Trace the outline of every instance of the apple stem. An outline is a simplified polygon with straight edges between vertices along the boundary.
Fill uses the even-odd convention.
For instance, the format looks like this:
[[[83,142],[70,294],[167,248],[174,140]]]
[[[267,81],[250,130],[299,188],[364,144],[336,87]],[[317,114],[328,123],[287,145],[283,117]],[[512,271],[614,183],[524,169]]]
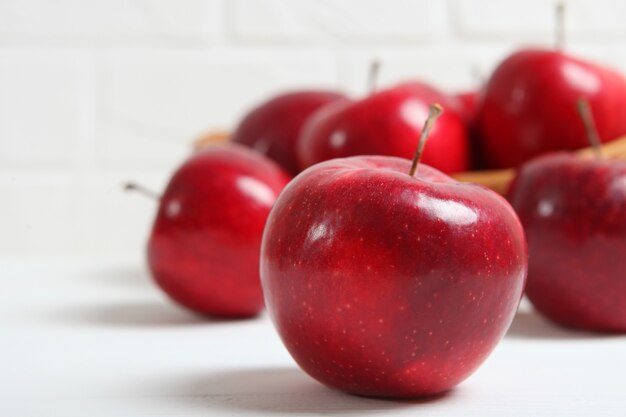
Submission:
[[[555,16],[556,20],[555,29],[555,44],[556,50],[560,51],[564,49],[565,41],[565,20],[564,16],[565,12],[565,3],[562,1],[558,1],[556,5],[556,11]]]
[[[370,64],[368,76],[368,83],[369,93],[372,94],[376,92],[377,88],[377,84],[381,65],[379,59],[373,59]]]
[[[129,191],[134,191],[138,192],[143,195],[157,201],[161,199],[161,195],[139,184],[132,182],[128,182],[123,185],[124,190]]]
[[[579,98],[577,102],[577,108],[585,128],[588,141],[590,144],[594,154],[597,159],[602,159],[601,143],[597,129],[591,109],[588,101],[583,98]]]
[[[435,103],[430,105],[429,109],[429,113],[427,118],[425,122],[420,135],[418,145],[415,154],[413,158],[411,167],[409,173],[409,175],[413,177],[417,169],[419,163],[430,131],[436,120],[441,114],[443,112],[443,108],[439,103]]]

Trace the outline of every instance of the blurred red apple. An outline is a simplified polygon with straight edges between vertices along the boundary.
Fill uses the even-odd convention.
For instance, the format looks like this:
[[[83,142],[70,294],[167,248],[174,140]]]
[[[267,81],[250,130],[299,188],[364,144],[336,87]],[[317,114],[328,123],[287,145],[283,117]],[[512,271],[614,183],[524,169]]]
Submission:
[[[562,325],[593,330],[626,332],[626,200],[626,161],[585,160],[575,155],[559,153],[544,156],[528,162],[521,167],[509,193],[509,199],[519,215],[527,235],[530,256],[527,295],[536,308],[547,317]]]
[[[576,113],[576,101],[582,96],[587,98],[595,117],[598,131],[602,142],[610,141],[626,133],[626,118],[623,113],[626,106],[626,80],[618,73],[608,68],[575,58],[558,51],[531,49],[516,52],[503,61],[493,73],[487,84],[477,117],[477,131],[488,165],[493,168],[515,167],[535,156],[551,151],[578,149],[587,146],[586,133]]]
[[[242,317],[256,315],[264,307],[259,278],[259,257],[262,232],[269,212],[276,198],[290,178],[287,174],[272,161],[240,145],[230,144],[216,146],[197,152],[175,172],[162,196],[148,246],[148,265],[157,284],[176,302],[199,313],[225,317]]]
[[[469,166],[469,146],[463,119],[455,112],[449,98],[437,90],[423,83],[411,82],[377,92],[360,101],[340,101],[320,109],[306,122],[297,145],[297,153],[302,169],[329,159],[359,155],[384,155],[411,158],[417,145],[421,129],[427,117],[430,103],[439,102],[450,109],[442,115],[430,136],[428,149],[424,153],[423,162],[448,173],[467,170]]]
[[[300,171],[295,152],[295,145],[303,124],[313,112],[330,103],[345,97],[337,92],[311,90],[309,91],[304,90],[285,93],[274,97],[260,104],[245,115],[238,125],[232,136],[231,140],[248,146],[272,159],[294,176]]]

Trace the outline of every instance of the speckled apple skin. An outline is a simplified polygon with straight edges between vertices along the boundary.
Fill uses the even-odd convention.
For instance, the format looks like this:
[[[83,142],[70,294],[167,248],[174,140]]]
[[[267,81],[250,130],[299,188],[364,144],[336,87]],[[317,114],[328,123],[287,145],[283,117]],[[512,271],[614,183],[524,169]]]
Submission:
[[[196,154],[182,165],[173,175],[162,197],[147,248],[148,264],[155,281],[173,300],[190,309],[203,314],[224,317],[244,317],[256,315],[264,306],[258,271],[262,232],[269,212],[276,198],[291,177],[270,160],[241,145],[213,146]]]
[[[401,158],[369,156],[338,159],[319,164],[303,172],[286,187],[269,216],[262,243],[261,278],[267,307],[280,336],[296,362],[310,375],[326,385],[355,394],[386,397],[420,397],[449,390],[470,375],[486,358],[509,327],[522,295],[527,269],[526,244],[522,228],[513,210],[503,198],[481,186],[458,183],[435,169],[420,165],[415,179],[408,175],[410,162]]]
[[[527,49],[516,52],[503,61],[495,70],[489,80],[479,103],[476,121],[477,134],[488,167],[495,168],[515,167],[536,156],[555,151],[579,149],[588,146],[587,134],[577,112],[576,103],[582,97],[587,99],[593,114],[601,142],[610,141],[626,133],[626,118],[623,110],[626,106],[626,79],[616,71],[578,59],[554,50]]]
[[[549,319],[566,326],[598,331],[626,332],[626,162],[585,160],[569,154],[556,154],[538,158],[523,165],[511,187],[509,199],[518,213],[526,231],[530,256],[527,295],[536,308]]]
[[[446,109],[431,130],[428,143],[421,161],[447,173],[469,170],[470,158],[470,148],[464,120],[456,111],[458,104],[445,94],[423,83],[407,82],[388,89],[379,91],[360,101],[342,100],[321,108],[309,118],[303,126],[296,148],[296,152],[302,169],[329,159],[361,155],[382,155],[412,158],[431,104],[439,103]]]

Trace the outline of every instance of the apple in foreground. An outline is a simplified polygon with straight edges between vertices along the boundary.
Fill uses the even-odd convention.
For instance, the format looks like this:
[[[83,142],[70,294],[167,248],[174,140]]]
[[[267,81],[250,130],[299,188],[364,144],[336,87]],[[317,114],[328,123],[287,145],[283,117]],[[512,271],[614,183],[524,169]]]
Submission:
[[[240,143],[248,146],[272,159],[293,175],[297,174],[300,170],[295,151],[296,143],[304,122],[318,109],[332,102],[346,98],[342,95],[333,91],[309,90],[285,92],[262,103],[247,113],[239,123],[231,138],[233,142]]]
[[[148,265],[156,282],[173,300],[190,309],[203,314],[225,317],[243,317],[256,315],[263,307],[263,298],[259,278],[259,257],[262,232],[269,212],[276,198],[291,178],[271,160],[240,145],[229,144],[216,146],[197,152],[175,172],[160,200],[159,208],[148,245]]]
[[[558,153],[541,157],[528,162],[521,167],[509,191],[509,199],[519,215],[527,235],[530,260],[526,294],[535,307],[548,318],[562,325],[596,331],[626,332],[626,161],[585,160],[576,155]]]
[[[411,159],[417,145],[421,129],[428,115],[429,105],[434,102],[441,102],[450,109],[454,108],[451,98],[427,84],[416,82],[408,82],[389,89],[379,91],[359,101],[345,100],[323,107],[310,117],[303,127],[296,149],[301,167],[305,168],[319,162],[335,158],[362,155],[377,155],[396,156]],[[466,171],[469,167],[470,160],[468,139],[463,119],[456,111],[447,110],[441,117],[433,129],[429,139],[429,145],[423,156],[423,162],[447,173]]]
[[[623,113],[626,106],[626,79],[620,74],[610,69],[575,58],[556,50],[519,50],[507,58],[498,66],[487,83],[477,116],[477,131],[488,165],[493,168],[515,167],[538,155],[554,151],[579,149],[588,145],[586,134],[576,112],[576,101],[582,96],[587,98],[594,115],[600,138],[604,143],[626,134],[626,118]]]
[[[414,397],[430,395],[449,390],[474,372],[501,339],[511,323],[522,295],[527,268],[526,244],[521,224],[506,200],[487,188],[477,185],[459,183],[437,170],[422,164],[413,177],[411,161],[395,157],[361,156],[326,161],[309,168],[293,180],[280,195],[271,212],[264,232],[261,253],[261,278],[267,309],[284,343],[296,362],[312,377],[329,386],[355,394],[386,397]]]

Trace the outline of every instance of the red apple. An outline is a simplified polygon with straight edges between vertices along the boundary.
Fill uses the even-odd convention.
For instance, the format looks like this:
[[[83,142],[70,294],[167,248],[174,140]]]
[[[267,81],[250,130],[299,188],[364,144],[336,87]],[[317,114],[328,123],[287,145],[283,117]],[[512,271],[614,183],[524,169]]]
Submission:
[[[319,110],[304,125],[297,147],[297,152],[302,168],[333,158],[360,155],[377,155],[398,156],[410,159],[414,152],[422,126],[427,116],[430,103],[435,102],[450,103],[449,98],[442,93],[423,83],[412,82],[399,85],[393,88],[377,92],[360,101],[343,101],[334,103]],[[467,137],[463,120],[455,111],[446,111],[441,117],[430,135],[429,146],[423,157],[423,162],[448,173],[467,170],[469,163],[469,150]]]
[[[424,396],[448,390],[469,376],[486,358],[502,337],[511,323],[522,294],[527,266],[526,246],[522,228],[513,210],[502,197],[482,186],[459,183],[439,171],[421,164],[415,173],[410,161],[401,158],[381,156],[360,156],[327,161],[309,168],[290,183],[279,197],[270,214],[263,237],[261,260],[261,279],[269,313],[285,345],[298,364],[310,375],[326,385],[352,393],[371,396],[398,397]]]
[[[558,51],[538,50],[522,50],[511,55],[500,64],[489,79],[477,116],[478,135],[489,166],[496,168],[514,167],[536,156],[550,151],[578,149],[587,146],[586,135],[576,113],[575,101],[582,96],[587,97],[593,111],[601,140],[605,142],[626,134],[626,118],[623,110],[626,106],[626,80],[613,70],[572,57]]]
[[[626,161],[584,160],[575,155],[559,153],[544,156],[528,162],[521,167],[509,193],[510,201],[518,213],[526,231],[530,256],[527,295],[536,308],[548,318],[562,325],[598,331],[626,332],[626,199]]]
[[[478,91],[466,91],[452,95],[452,99],[454,103],[454,107],[459,115],[461,116],[467,126],[470,127],[473,125],[477,112],[477,110],[481,93]]]
[[[344,98],[344,96],[335,92],[310,90],[312,91],[296,91],[282,94],[274,97],[260,104],[245,115],[238,125],[232,137],[232,141],[249,146],[272,159],[293,175],[299,172],[299,165],[295,153],[295,144],[303,124],[313,112],[334,101]]]
[[[468,91],[452,95],[454,107],[463,120],[465,124],[469,140],[471,167],[474,170],[479,170],[486,169],[486,163],[485,163],[480,141],[477,136],[476,127],[476,117],[482,93],[482,91],[476,90],[474,91]]]
[[[258,272],[261,236],[269,212],[277,196],[291,178],[272,161],[242,146],[233,144],[212,147],[197,153],[183,164],[174,174],[160,200],[160,204],[148,245],[148,264],[156,283],[175,301],[194,311],[210,315],[228,317],[242,317],[256,315],[264,307]]]

